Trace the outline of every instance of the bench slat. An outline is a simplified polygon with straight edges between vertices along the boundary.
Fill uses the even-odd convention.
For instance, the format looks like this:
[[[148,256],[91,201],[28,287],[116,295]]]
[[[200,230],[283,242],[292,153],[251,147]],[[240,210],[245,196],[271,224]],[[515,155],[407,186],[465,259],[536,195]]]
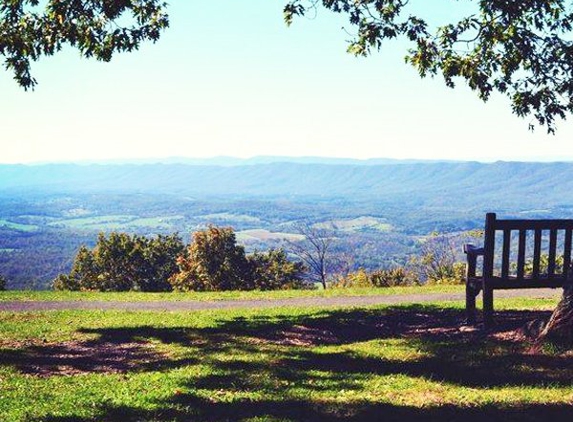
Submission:
[[[501,274],[502,278],[507,278],[509,274],[509,268],[510,248],[511,234],[511,230],[504,230],[503,235],[503,239],[502,262],[502,270]]]
[[[573,285],[573,280],[564,278],[561,275],[550,278],[544,277],[534,279],[532,278],[525,278],[521,280],[511,276],[508,278],[504,279],[500,277],[493,277],[487,280],[486,283],[495,289],[511,289],[534,288],[554,288]]]
[[[494,260],[495,236],[495,229],[494,227],[496,215],[492,213],[488,213],[486,216],[486,220],[484,232],[484,250],[483,269],[483,273],[484,277],[489,277],[493,276]]]
[[[550,232],[549,250],[548,263],[548,276],[550,277],[555,274],[556,260],[557,238],[557,230],[553,228]]]
[[[526,238],[527,234],[526,230],[520,230],[519,233],[518,254],[517,261],[517,279],[523,279],[524,275],[525,260],[526,246]]]
[[[570,229],[565,230],[564,251],[564,257],[563,274],[564,278],[568,278],[569,274],[570,274],[571,258],[572,235],[573,231]]]
[[[541,246],[542,230],[537,228],[534,232],[534,248],[533,265],[533,269],[532,273],[534,279],[539,277],[540,268]]]
[[[494,226],[495,230],[546,230],[573,229],[573,219],[562,219],[560,220],[494,220]]]

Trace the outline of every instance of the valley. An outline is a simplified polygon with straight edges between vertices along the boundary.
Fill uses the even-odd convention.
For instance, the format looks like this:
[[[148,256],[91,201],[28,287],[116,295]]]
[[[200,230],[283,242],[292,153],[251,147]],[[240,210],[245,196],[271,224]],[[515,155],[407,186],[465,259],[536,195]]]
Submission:
[[[119,231],[150,236],[178,232],[187,243],[192,232],[213,225],[234,227],[238,241],[250,252],[283,246],[301,239],[297,224],[304,221],[318,228],[329,228],[335,232],[338,252],[344,255],[350,268],[371,270],[405,264],[418,253],[424,238],[433,232],[447,233],[456,241],[465,231],[482,228],[485,213],[492,210],[503,216],[569,218],[573,215],[573,163],[434,163],[340,164],[271,162],[273,163],[224,166],[173,164],[152,164],[0,166],[0,271],[7,279],[9,288],[45,289],[57,274],[68,271],[79,245],[94,246],[98,232]]]

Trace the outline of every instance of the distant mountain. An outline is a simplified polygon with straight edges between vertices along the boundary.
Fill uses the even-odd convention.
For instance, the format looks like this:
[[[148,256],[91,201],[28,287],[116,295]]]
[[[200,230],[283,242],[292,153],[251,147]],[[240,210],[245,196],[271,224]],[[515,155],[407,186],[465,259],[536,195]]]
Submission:
[[[76,165],[72,164],[26,165],[0,165],[0,192],[13,194],[18,191],[68,192],[161,193],[182,195],[291,197],[296,196],[315,196],[371,199],[376,202],[391,199],[438,206],[468,206],[484,203],[502,207],[519,204],[533,208],[548,206],[573,205],[573,163],[543,163],[499,162],[487,164],[474,162],[432,162],[368,165],[341,164],[278,163],[226,166],[175,164],[156,164]]]
[[[227,156],[217,156],[204,158],[182,157],[149,158],[133,159],[122,159],[83,161],[70,163],[69,161],[56,164],[72,164],[89,165],[93,164],[106,165],[141,164],[181,164],[206,166],[238,166],[264,164],[280,163],[315,164],[344,165],[369,165],[400,164],[454,162],[457,161],[441,160],[399,159],[383,158],[358,159],[346,158],[327,157],[307,156],[298,157],[284,156],[258,156],[247,158],[242,158]],[[55,163],[33,163],[37,165],[53,164]]]

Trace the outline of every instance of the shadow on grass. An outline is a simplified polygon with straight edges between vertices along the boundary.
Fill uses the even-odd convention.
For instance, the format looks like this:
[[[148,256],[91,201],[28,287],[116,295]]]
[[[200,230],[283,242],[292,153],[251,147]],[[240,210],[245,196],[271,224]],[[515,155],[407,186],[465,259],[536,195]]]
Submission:
[[[494,421],[573,420],[573,408],[569,406],[527,405],[511,408],[442,406],[420,408],[373,403],[314,399],[311,392],[334,399],[341,390],[363,392],[364,386],[354,381],[373,375],[402,375],[476,388],[493,388],[501,386],[573,386],[573,356],[529,354],[524,338],[516,335],[517,329],[530,320],[547,317],[548,312],[506,311],[497,313],[497,329],[488,332],[463,328],[463,312],[424,304],[378,309],[354,310],[330,310],[306,315],[258,316],[219,321],[217,326],[208,328],[173,327],[161,328],[149,326],[87,329],[81,331],[97,338],[83,344],[95,349],[101,346],[120,348],[136,344],[145,350],[147,344],[177,345],[187,351],[185,359],[170,358],[168,354],[146,355],[138,361],[136,352],[127,357],[138,364],[124,367],[120,371],[147,371],[168,370],[198,363],[213,368],[209,374],[182,380],[170,399],[155,403],[153,411],[127,407],[101,407],[94,418],[44,417],[42,421],[137,421],[141,420],[174,421],[238,421],[257,417],[261,420],[326,421],[381,420],[388,421],[483,420]],[[370,348],[384,347],[384,340],[404,340],[409,347],[420,352],[414,359],[391,358],[382,353],[364,354],[351,349],[354,343],[377,340]],[[46,364],[41,357],[41,345],[0,354],[0,362],[24,370],[23,361],[33,368]],[[217,396],[221,391],[236,394],[231,399]],[[242,393],[261,393],[254,398],[244,399]],[[301,399],[300,391],[305,391],[309,399]]]
[[[240,401],[229,403],[214,403],[191,395],[177,399],[179,407],[161,409],[153,411],[140,410],[128,407],[104,407],[96,418],[56,417],[41,418],[41,422],[83,422],[106,421],[138,422],[143,421],[193,421],[216,422],[255,421],[330,422],[368,422],[373,421],[396,422],[453,422],[457,421],[470,422],[537,422],[545,421],[568,422],[573,419],[573,407],[565,405],[526,405],[518,407],[501,408],[492,406],[470,407],[445,406],[427,407],[398,406],[389,404],[380,404],[346,405],[337,412],[327,406],[315,405],[308,401]]]

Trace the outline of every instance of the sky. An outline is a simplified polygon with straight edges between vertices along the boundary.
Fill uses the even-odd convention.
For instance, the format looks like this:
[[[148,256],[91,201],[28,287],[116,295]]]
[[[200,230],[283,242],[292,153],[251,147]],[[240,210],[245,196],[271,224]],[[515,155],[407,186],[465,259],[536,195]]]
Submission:
[[[561,122],[556,136],[548,135],[542,127],[530,133],[527,120],[512,115],[508,99],[497,95],[485,104],[462,83],[454,90],[445,87],[441,79],[420,79],[416,71],[404,63],[404,43],[387,43],[381,52],[359,59],[345,52],[350,28],[340,17],[323,10],[313,19],[298,19],[289,29],[281,17],[284,1],[248,0],[172,1],[169,7],[171,25],[156,44],[145,44],[137,52],[117,55],[109,64],[81,58],[76,50],[67,49],[32,66],[39,84],[33,92],[26,92],[12,80],[12,75],[0,69],[0,163],[18,163],[219,156],[249,157],[263,155],[344,157],[364,159],[377,157],[426,159],[497,160],[573,160],[573,120]],[[430,16],[446,19],[464,7],[461,1],[435,0],[419,7]]]

